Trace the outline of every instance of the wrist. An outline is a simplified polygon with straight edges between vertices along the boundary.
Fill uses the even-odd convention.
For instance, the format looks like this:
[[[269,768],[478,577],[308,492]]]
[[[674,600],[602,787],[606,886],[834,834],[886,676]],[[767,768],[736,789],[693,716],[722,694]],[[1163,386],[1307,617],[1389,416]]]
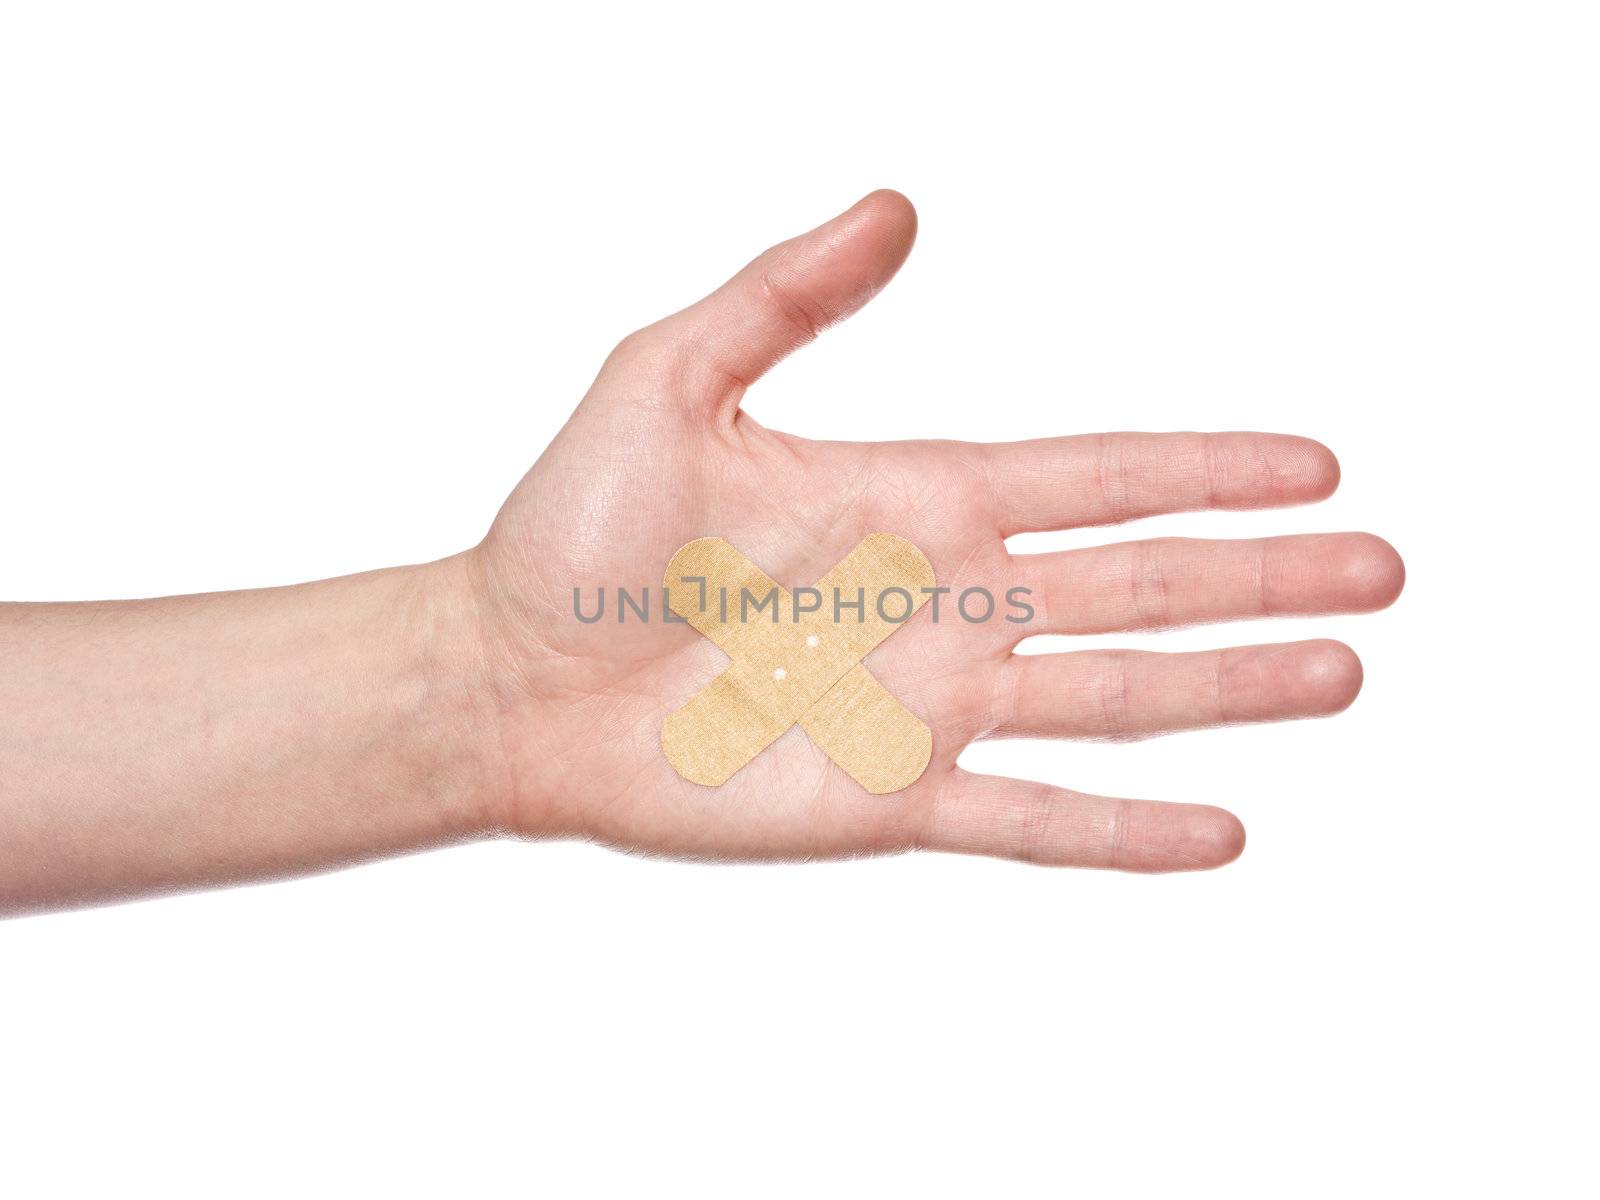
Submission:
[[[503,832],[513,824],[515,797],[501,734],[500,688],[485,633],[484,613],[473,580],[471,551],[434,562],[379,573],[395,589],[405,615],[401,664],[392,682],[401,704],[414,706],[421,718],[412,752],[417,753],[417,783],[437,805],[442,826],[458,838],[483,837]]]
[[[552,645],[549,610],[527,597],[541,594],[503,554],[502,545],[492,536],[486,543],[433,566],[452,572],[472,620],[475,642],[471,654],[470,683],[483,725],[480,740],[490,776],[496,781],[486,814],[487,831],[530,837],[567,836],[586,833],[587,821],[569,802],[582,788],[562,770],[571,743],[563,743],[561,665],[564,655]]]

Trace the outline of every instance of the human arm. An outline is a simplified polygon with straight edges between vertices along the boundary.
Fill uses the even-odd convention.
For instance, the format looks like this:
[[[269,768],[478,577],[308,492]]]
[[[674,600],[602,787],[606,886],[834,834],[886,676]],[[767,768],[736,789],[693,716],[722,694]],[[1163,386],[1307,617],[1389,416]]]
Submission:
[[[962,771],[955,759],[971,740],[993,736],[1129,738],[1230,722],[1323,715],[1348,705],[1362,681],[1359,661],[1340,643],[1311,642],[1180,655],[1111,652],[1016,656],[1016,643],[1034,633],[1107,633],[1276,615],[1368,611],[1393,601],[1404,580],[1398,555],[1371,534],[1327,534],[1237,542],[1154,539],[1047,555],[1010,554],[1011,533],[1109,524],[1175,510],[1291,505],[1325,498],[1339,481],[1334,456],[1314,441],[1270,434],[1110,434],[1006,444],[814,442],[764,428],[739,407],[746,388],[778,359],[876,294],[910,251],[916,219],[902,196],[877,192],[820,229],[766,252],[706,300],[622,341],[571,419],[512,495],[481,545],[441,563],[259,592],[98,605],[8,606],[0,618],[0,903],[13,909],[65,904],[312,869],[503,830],[531,837],[579,836],[646,851],[701,857],[808,857],[924,848],[999,855],[1055,864],[1163,871],[1220,865],[1243,847],[1239,822],[1220,808],[1103,797]],[[710,533],[730,539],[785,584],[813,581],[864,535],[886,529],[911,539],[949,587],[1030,588],[1039,618],[1026,626],[908,624],[871,657],[873,673],[933,730],[933,761],[915,785],[889,796],[868,796],[795,731],[718,789],[678,778],[660,752],[660,723],[720,669],[720,652],[682,625],[586,626],[569,609],[573,587],[649,587],[679,545]]]

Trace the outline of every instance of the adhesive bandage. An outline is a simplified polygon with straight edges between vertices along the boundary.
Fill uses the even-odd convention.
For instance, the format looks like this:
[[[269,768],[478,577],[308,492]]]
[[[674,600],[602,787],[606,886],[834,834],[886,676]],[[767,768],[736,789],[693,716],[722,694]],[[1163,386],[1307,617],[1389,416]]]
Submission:
[[[808,592],[822,595],[817,605],[803,607],[723,538],[702,538],[684,545],[670,562],[664,579],[671,609],[730,656],[730,666],[664,722],[661,737],[665,756],[682,777],[695,783],[718,787],[797,723],[815,743],[869,793],[882,794],[901,790],[919,779],[931,756],[932,731],[879,684],[861,661],[926,601],[936,579],[927,558],[905,538],[880,532],[864,539]],[[749,620],[747,593],[759,605]],[[769,596],[775,605],[770,620],[765,615]]]

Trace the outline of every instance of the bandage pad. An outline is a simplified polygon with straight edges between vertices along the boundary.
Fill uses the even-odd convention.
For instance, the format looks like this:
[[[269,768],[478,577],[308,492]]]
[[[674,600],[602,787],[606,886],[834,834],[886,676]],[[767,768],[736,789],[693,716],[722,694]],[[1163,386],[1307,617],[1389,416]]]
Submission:
[[[722,538],[701,538],[679,549],[668,566],[665,582],[671,608],[730,656],[730,666],[662,724],[662,745],[669,762],[687,780],[709,786],[721,785],[797,723],[828,756],[871,794],[899,791],[919,779],[931,756],[932,732],[879,684],[860,661],[904,622],[884,618],[882,610],[909,616],[924,604],[935,577],[929,562],[913,544],[892,534],[871,534],[814,586],[822,597],[819,611],[796,613],[794,598]],[[833,608],[836,594],[842,602],[838,615]]]

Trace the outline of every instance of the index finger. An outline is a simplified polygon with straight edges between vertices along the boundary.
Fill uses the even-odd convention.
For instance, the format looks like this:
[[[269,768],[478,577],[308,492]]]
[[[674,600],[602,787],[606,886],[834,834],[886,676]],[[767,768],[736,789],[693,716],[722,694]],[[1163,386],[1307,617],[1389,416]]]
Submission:
[[[1151,515],[1207,509],[1256,509],[1309,503],[1328,497],[1339,484],[1338,460],[1324,445],[1305,437],[1251,432],[1191,433],[1139,433],[1125,432],[992,444],[982,448],[1002,535],[1113,524]]]

